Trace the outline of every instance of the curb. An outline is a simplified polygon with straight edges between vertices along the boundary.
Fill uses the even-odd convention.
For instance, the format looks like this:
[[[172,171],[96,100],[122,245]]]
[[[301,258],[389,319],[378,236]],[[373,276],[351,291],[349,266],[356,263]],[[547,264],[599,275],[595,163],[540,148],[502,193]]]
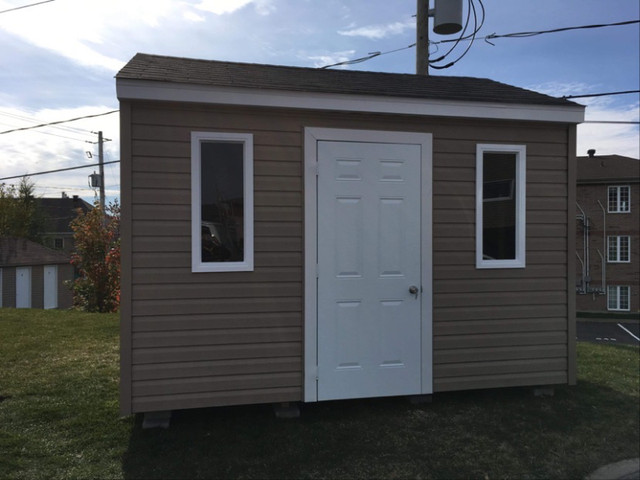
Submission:
[[[628,459],[601,467],[586,477],[586,480],[640,480],[640,458],[636,458],[634,459]]]

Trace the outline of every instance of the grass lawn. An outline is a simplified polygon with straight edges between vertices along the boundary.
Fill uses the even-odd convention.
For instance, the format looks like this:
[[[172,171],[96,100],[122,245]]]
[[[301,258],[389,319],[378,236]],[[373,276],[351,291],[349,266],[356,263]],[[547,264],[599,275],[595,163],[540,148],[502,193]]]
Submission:
[[[217,408],[175,412],[169,430],[141,430],[141,417],[118,418],[118,316],[55,311],[0,309],[0,479],[114,478],[515,478],[581,478],[604,464],[639,456],[639,351],[637,347],[579,344],[579,384],[575,387],[558,387],[554,397],[537,398],[527,389],[505,389],[436,394],[431,404],[413,405],[401,398],[303,404],[301,419],[276,420],[269,406]]]

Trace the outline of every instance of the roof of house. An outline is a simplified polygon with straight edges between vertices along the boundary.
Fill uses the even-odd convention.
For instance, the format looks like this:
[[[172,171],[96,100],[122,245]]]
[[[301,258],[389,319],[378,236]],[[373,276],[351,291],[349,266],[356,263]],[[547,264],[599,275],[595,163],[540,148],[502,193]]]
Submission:
[[[617,155],[594,155],[593,157],[587,156],[581,156],[577,157],[577,177],[578,183],[596,183],[619,182],[640,182],[640,161],[634,158]]]
[[[425,99],[553,106],[582,107],[563,98],[557,98],[521,88],[482,78],[443,76],[426,76],[407,74],[322,69],[191,59],[137,53],[120,71],[115,77],[120,80],[136,80],[222,87],[236,87],[269,90],[402,97]]]
[[[68,256],[59,251],[53,250],[35,242],[23,238],[9,237],[0,237],[0,267],[17,266],[49,265],[62,264],[68,264],[70,260]]]
[[[50,233],[73,233],[69,223],[77,216],[77,209],[81,209],[84,214],[93,208],[88,202],[77,196],[72,197],[46,198],[38,199],[40,206],[45,212],[47,224],[47,231]]]

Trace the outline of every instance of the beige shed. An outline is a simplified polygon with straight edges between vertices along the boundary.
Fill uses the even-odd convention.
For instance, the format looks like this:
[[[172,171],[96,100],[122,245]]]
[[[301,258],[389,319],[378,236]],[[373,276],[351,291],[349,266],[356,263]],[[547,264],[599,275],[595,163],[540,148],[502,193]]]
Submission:
[[[575,324],[575,265],[576,125],[583,120],[585,108],[572,102],[484,79],[314,69],[198,60],[138,54],[116,76],[121,119],[122,255],[121,406],[122,414],[229,405],[429,394],[453,390],[572,384],[576,381]]]

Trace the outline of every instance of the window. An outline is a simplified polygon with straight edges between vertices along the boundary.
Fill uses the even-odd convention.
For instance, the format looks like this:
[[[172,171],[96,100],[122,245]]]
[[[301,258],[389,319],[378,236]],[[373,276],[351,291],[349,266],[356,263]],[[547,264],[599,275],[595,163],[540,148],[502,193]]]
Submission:
[[[629,251],[630,253],[630,236],[608,236],[608,262],[615,263],[626,263],[630,262]]]
[[[608,213],[630,213],[630,186],[608,186]]]
[[[522,145],[495,145],[481,144],[477,146],[476,167],[476,268],[525,268],[526,182],[526,147]]]
[[[62,238],[54,238],[54,249],[61,250],[63,249],[64,245],[64,239]]]
[[[608,286],[607,305],[607,310],[630,311],[629,298],[630,286]]]
[[[215,133],[207,132],[192,132],[191,143],[192,233],[192,272],[253,271],[253,137],[249,134]]]

